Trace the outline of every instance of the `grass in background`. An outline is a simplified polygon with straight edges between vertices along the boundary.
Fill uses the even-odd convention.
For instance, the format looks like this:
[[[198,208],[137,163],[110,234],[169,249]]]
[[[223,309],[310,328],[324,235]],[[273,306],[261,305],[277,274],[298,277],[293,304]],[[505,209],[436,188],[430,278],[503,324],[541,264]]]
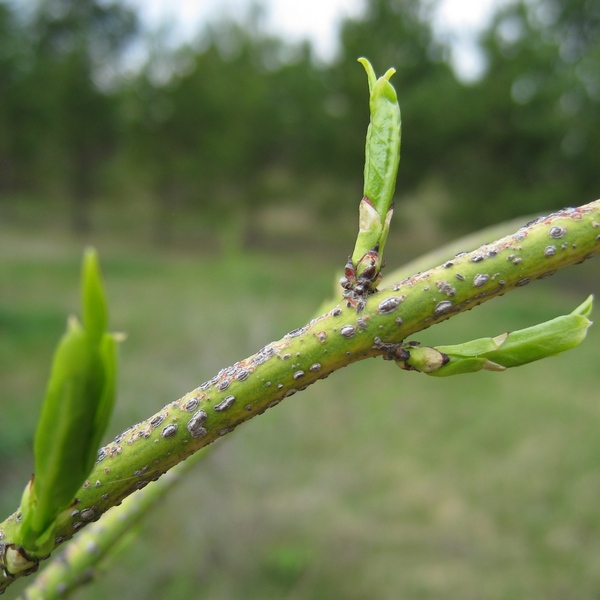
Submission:
[[[562,356],[504,373],[480,373],[441,380],[402,371],[393,364],[371,359],[342,370],[225,437],[208,460],[202,463],[147,520],[138,538],[120,552],[97,583],[81,590],[76,597],[89,600],[126,595],[128,599],[365,599],[496,599],[597,598],[600,594],[600,401],[600,334],[595,325],[582,346]],[[189,253],[162,253],[110,243],[99,247],[110,302],[112,328],[126,332],[117,408],[110,430],[112,436],[203,382],[218,371],[305,322],[331,290],[332,268],[342,263],[307,256],[255,255],[222,261]],[[0,505],[5,515],[15,509],[31,469],[30,444],[52,352],[69,312],[76,309],[81,245],[68,239],[29,238],[4,232],[0,240]],[[592,262],[489,303],[416,336],[421,342],[452,343],[526,326],[571,310],[598,284],[597,263]],[[5,594],[15,598],[23,583]]]

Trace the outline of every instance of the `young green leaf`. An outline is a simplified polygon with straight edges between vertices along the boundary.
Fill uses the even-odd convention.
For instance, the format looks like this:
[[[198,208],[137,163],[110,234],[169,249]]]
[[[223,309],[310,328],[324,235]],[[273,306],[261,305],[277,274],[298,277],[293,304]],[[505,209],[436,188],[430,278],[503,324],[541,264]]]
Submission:
[[[395,89],[390,82],[391,77],[396,71],[392,67],[381,77],[377,79],[370,63],[364,58],[358,58],[360,62],[366,70],[369,82],[370,100],[369,98],[370,122],[366,136],[363,196],[369,199],[378,214],[382,225],[392,202],[400,156],[401,122],[400,110]]]
[[[439,377],[475,372],[483,369],[488,370],[500,371],[552,356],[578,346],[584,340],[591,322],[587,317],[591,314],[593,296],[591,296],[571,313],[525,329],[499,335],[493,338],[482,338],[457,345],[432,347],[420,346],[409,346],[405,349],[411,354],[407,360],[398,361],[401,367],[411,370],[415,370]]]
[[[85,255],[82,272],[83,326],[74,316],[69,319],[66,332],[58,344],[55,354],[34,442],[35,476],[25,491],[22,506],[21,545],[32,553],[43,553],[46,543],[52,543],[52,525],[60,513],[68,507],[93,466],[100,441],[108,423],[114,402],[116,381],[116,337],[106,331],[107,321],[106,302],[96,253],[90,249]]]
[[[369,100],[370,120],[366,137],[363,197],[359,206],[359,230],[354,250],[341,283],[351,296],[354,293],[362,295],[376,286],[381,277],[382,255],[388,235],[393,209],[392,203],[400,155],[401,117],[396,93],[389,80],[396,70],[391,68],[382,77],[377,78],[372,66],[366,58],[358,58],[367,73],[370,96]]]
[[[98,257],[96,251],[91,248],[87,248],[84,254],[84,261],[82,271],[82,287],[81,292],[82,298],[83,318],[83,325],[89,336],[95,341],[100,340],[102,336],[106,333],[108,316],[106,296],[103,288]]]

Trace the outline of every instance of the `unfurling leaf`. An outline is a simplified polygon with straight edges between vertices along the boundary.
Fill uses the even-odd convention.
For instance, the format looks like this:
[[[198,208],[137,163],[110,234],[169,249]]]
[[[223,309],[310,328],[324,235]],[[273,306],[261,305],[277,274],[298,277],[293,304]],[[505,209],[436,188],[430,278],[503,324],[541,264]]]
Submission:
[[[116,336],[107,332],[107,309],[97,256],[94,250],[87,250],[82,267],[81,287],[83,314],[83,325],[74,317],[69,318],[66,332],[59,343],[54,356],[46,393],[34,440],[35,475],[23,494],[22,504],[21,545],[30,552],[43,554],[45,545],[53,546],[52,530],[55,520],[72,502],[76,493],[93,467],[98,447],[109,420],[114,403],[117,365]]]
[[[366,58],[358,58],[368,75],[370,120],[366,137],[363,197],[359,206],[359,230],[353,252],[341,283],[343,288],[361,295],[374,289],[381,277],[380,273],[383,263],[382,255],[389,231],[393,208],[392,203],[400,155],[401,117],[396,92],[389,80],[396,71],[392,67],[381,77],[377,78],[372,66]]]
[[[591,296],[571,313],[525,329],[499,335],[493,338],[483,338],[456,345],[431,347],[421,346],[409,346],[405,349],[410,353],[410,358],[398,362],[404,369],[415,370],[440,377],[486,370],[500,371],[552,356],[578,346],[586,336],[587,330],[592,323],[588,318],[591,312],[593,298]]]

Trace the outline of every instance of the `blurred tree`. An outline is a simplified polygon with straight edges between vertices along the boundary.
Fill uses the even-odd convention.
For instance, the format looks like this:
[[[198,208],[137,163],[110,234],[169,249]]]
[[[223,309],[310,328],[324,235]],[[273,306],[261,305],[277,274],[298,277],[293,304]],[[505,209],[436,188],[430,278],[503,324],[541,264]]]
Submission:
[[[223,246],[235,250],[256,238],[257,224],[267,203],[301,201],[304,209],[333,213],[353,196],[358,201],[362,186],[363,138],[368,119],[366,84],[357,56],[368,56],[378,70],[393,65],[398,69],[393,81],[400,98],[404,124],[398,195],[416,195],[420,209],[432,182],[447,193],[448,207],[436,199],[428,210],[440,216],[446,208],[447,221],[464,230],[513,216],[564,204],[571,197],[592,197],[598,185],[597,164],[600,141],[593,133],[600,123],[600,17],[596,3],[584,0],[529,0],[507,6],[496,17],[481,39],[489,67],[479,82],[469,85],[458,82],[448,64],[448,48],[434,36],[431,25],[435,0],[366,0],[363,15],[341,23],[341,53],[330,66],[317,63],[309,43],[295,46],[267,32],[261,10],[253,7],[247,15],[214,23],[200,33],[195,45],[173,49],[157,36],[145,67],[128,81],[118,77],[124,50],[137,31],[135,15],[119,4],[101,0],[39,0],[30,20],[22,25],[0,1],[0,131],[0,189],[54,191],[72,198],[72,223],[79,232],[90,226],[89,208],[123,131],[127,131],[126,149],[118,155],[123,178],[114,182],[111,192],[140,194],[140,188],[152,192],[155,236],[165,243],[173,235],[169,223],[190,222],[190,211],[200,213],[210,232],[217,232]]]
[[[28,136],[28,129],[24,127],[22,116],[27,112],[27,99],[23,89],[23,79],[26,71],[28,60],[27,40],[24,26],[16,17],[7,4],[0,2],[0,164],[0,192],[11,192],[19,190],[26,180],[23,165],[31,155],[33,146],[32,141]]]
[[[293,48],[264,32],[260,12],[253,11],[241,22],[226,20],[210,25],[199,39],[198,47],[183,48],[169,54],[159,42],[129,97],[133,117],[129,148],[131,157],[138,166],[152,166],[144,170],[147,183],[158,199],[156,238],[163,243],[170,238],[169,220],[183,206],[199,208],[203,216],[220,235],[221,245],[234,253],[254,237],[261,207],[280,196],[282,188],[271,183],[281,171],[305,177],[316,171],[324,172],[331,141],[322,143],[331,128],[325,127],[322,78],[314,68],[309,45]],[[158,76],[166,71],[172,74],[161,81]]]
[[[367,125],[368,113],[365,107],[366,90],[362,71],[355,63],[357,56],[366,56],[379,71],[391,65],[398,69],[392,81],[399,95],[403,121],[402,156],[400,167],[398,193],[403,194],[413,190],[434,173],[436,164],[446,150],[451,116],[447,112],[444,102],[456,95],[460,87],[446,60],[447,48],[435,38],[430,24],[434,3],[415,0],[367,0],[365,14],[359,18],[343,21],[341,32],[342,52],[333,69],[340,95],[345,97],[346,105],[344,135],[349,137],[339,146],[344,149],[343,159],[348,173],[360,182],[363,157],[361,140],[365,130],[355,125],[361,122]]]
[[[597,3],[577,0],[539,0],[512,4],[499,12],[481,39],[488,64],[486,74],[468,93],[469,119],[465,120],[453,152],[445,161],[447,180],[454,195],[462,200],[453,205],[452,222],[471,228],[521,214],[558,208],[573,198],[593,198],[599,183],[597,159],[600,154],[600,141],[592,134],[600,127],[600,11]]]
[[[263,161],[268,135],[268,122],[265,79],[261,75],[262,64],[255,62],[255,40],[252,34],[233,22],[223,22],[208,29],[202,40],[204,46],[200,51],[187,46],[170,53],[159,40],[139,78],[135,81],[130,100],[132,118],[129,145],[130,157],[144,172],[145,182],[157,199],[156,239],[163,243],[171,237],[170,220],[176,213],[177,206],[191,208],[200,207],[204,215],[224,231],[231,231],[232,221],[238,207],[237,198],[245,184],[249,190],[256,175],[256,166]]]
[[[36,131],[42,160],[48,174],[64,186],[72,201],[71,219],[74,231],[83,232],[90,228],[90,203],[98,184],[99,169],[116,142],[119,126],[118,113],[115,98],[110,92],[111,79],[115,74],[121,53],[136,31],[136,14],[121,5],[94,0],[45,0],[37,5],[33,18],[30,41],[33,49],[32,64],[28,74],[27,89],[29,98],[43,98],[35,108],[41,127]]]

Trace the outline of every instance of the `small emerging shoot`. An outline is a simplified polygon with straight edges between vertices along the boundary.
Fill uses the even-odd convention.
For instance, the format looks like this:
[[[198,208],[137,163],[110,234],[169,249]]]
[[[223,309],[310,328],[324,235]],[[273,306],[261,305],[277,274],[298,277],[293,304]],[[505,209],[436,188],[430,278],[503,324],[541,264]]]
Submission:
[[[21,505],[22,517],[19,545],[28,557],[37,558],[46,554],[54,547],[54,527],[62,512],[69,508],[76,494],[93,467],[99,446],[112,412],[115,396],[117,361],[117,336],[107,332],[107,308],[97,255],[94,250],[87,250],[84,257],[81,280],[82,324],[73,316],[69,318],[66,331],[58,345],[54,357],[45,397],[34,440],[35,473],[24,492]]]
[[[407,344],[405,349],[410,357],[397,361],[403,369],[414,370],[440,377],[475,372],[480,370],[501,371],[555,355],[578,346],[585,338],[589,327],[592,323],[588,318],[591,312],[593,297],[589,296],[584,302],[571,313],[531,327],[499,335],[493,338],[482,338],[457,345],[432,347]]]
[[[381,78],[376,78],[373,68],[366,58],[358,58],[367,73],[370,96],[369,102],[370,112],[370,122],[366,137],[363,197],[359,206],[359,230],[354,250],[345,268],[345,273],[340,282],[345,291],[344,295],[353,306],[360,310],[364,307],[364,298],[374,291],[381,278],[382,258],[393,212],[392,202],[400,156],[401,118],[396,92],[389,81],[396,69],[390,68]]]

